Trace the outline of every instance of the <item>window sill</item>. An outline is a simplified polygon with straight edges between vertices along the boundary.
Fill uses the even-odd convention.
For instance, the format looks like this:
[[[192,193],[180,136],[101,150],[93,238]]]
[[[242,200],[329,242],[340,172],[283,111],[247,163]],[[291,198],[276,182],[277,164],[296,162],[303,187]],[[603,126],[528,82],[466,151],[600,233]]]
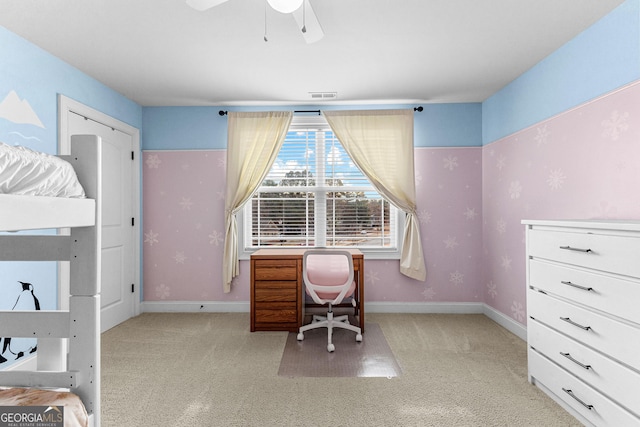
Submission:
[[[366,259],[393,260],[400,259],[400,249],[394,250],[365,249],[355,247],[351,247],[360,250],[364,255]],[[250,260],[250,255],[254,252],[259,249],[245,249],[240,251],[239,256],[239,260]],[[284,248],[279,246],[275,246],[272,248]]]

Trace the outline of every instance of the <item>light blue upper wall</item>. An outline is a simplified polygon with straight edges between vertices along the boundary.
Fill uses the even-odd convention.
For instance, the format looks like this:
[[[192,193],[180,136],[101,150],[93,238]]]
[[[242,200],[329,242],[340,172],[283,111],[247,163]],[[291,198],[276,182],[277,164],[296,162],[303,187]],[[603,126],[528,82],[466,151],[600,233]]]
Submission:
[[[139,129],[142,125],[142,107],[63,61],[4,28],[0,27],[0,140],[6,143],[23,145],[44,152],[55,153],[57,149],[57,95],[61,94],[111,116]],[[12,116],[19,107],[28,109],[27,102],[30,107],[32,120],[22,123]],[[12,99],[16,99],[13,94],[17,95],[20,104],[7,105]]]
[[[218,149],[226,147],[227,132],[226,128],[227,118],[218,114],[220,107],[144,107],[142,114],[142,125],[144,130],[142,138],[142,150],[175,150]]]
[[[488,99],[482,104],[483,132],[482,140],[484,145],[504,137],[583,103],[640,78],[640,0],[628,0],[617,8]]]
[[[232,107],[143,107],[143,132],[142,145],[144,150],[160,150],[225,149],[227,142],[227,117],[218,115],[221,109],[235,111],[296,110],[377,109],[414,108],[414,105],[359,105],[337,106],[324,106]],[[480,103],[463,103],[459,104],[425,104],[423,112],[414,112],[414,143],[416,147],[450,147],[481,146],[482,112]]]
[[[139,105],[22,38],[0,26],[0,141],[8,144],[26,146],[36,150],[53,154],[57,152],[58,142],[57,115],[59,93],[140,129],[142,124],[142,109]],[[31,283],[43,311],[57,308],[57,264],[53,262],[0,262],[0,309],[12,309],[22,289],[18,281]],[[0,364],[0,371],[15,361],[11,360]]]
[[[450,103],[448,104],[425,104],[423,113],[416,113],[414,121],[414,138],[416,147],[466,147],[482,145],[482,105],[478,103]]]

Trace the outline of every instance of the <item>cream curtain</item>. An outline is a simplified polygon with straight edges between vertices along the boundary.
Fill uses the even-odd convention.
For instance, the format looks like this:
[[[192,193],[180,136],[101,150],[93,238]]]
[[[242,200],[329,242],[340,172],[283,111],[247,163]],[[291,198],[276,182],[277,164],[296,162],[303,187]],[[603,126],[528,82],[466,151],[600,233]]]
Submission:
[[[226,175],[225,217],[226,230],[223,263],[223,288],[225,293],[230,292],[232,279],[239,274],[238,245],[238,234],[237,223],[235,215],[252,196],[263,181],[276,158],[284,140],[293,116],[291,110],[281,112],[228,112],[227,170]]]
[[[420,236],[419,223],[416,212],[416,197],[414,167],[413,126],[413,110],[368,110],[366,111],[327,111],[323,112],[331,128],[355,163],[369,179],[378,192],[397,207],[406,213],[403,246],[401,250],[400,270],[402,274],[417,280],[425,281],[426,271]]]

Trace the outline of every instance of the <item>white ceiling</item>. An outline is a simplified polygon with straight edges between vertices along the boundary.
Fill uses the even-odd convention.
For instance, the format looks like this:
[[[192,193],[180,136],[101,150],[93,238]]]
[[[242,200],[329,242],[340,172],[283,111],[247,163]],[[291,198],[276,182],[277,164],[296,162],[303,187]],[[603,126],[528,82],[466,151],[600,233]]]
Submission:
[[[266,15],[269,42],[264,42],[265,20],[265,0],[231,0],[201,13],[189,7],[182,0],[1,0],[0,5],[0,25],[23,37],[143,106],[255,105],[276,104],[298,105],[323,103],[310,98],[309,92],[337,92],[335,103],[408,103],[481,102],[490,96],[619,5],[622,0],[310,0],[326,36],[316,44],[306,44],[292,17],[268,9]]]

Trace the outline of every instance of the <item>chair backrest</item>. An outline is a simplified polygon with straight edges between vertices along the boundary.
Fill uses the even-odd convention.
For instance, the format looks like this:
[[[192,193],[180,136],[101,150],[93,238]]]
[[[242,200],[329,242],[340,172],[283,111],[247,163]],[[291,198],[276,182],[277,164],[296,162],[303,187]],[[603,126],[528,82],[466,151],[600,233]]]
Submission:
[[[303,258],[303,279],[308,293],[317,304],[338,304],[346,297],[350,296],[353,292],[355,288],[354,281],[354,269],[352,256],[350,252],[345,250],[323,249],[313,249],[305,252]]]

